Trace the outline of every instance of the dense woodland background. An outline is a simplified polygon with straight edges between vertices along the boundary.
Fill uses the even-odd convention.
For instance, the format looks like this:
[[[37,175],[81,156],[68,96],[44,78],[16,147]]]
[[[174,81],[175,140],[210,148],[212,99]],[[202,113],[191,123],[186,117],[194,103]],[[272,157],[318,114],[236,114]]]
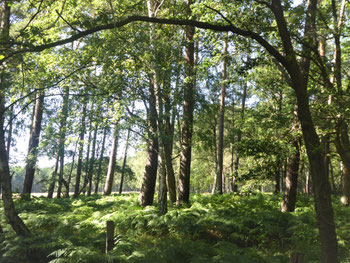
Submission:
[[[350,231],[349,218],[350,178],[349,101],[350,81],[349,2],[345,0],[313,0],[297,2],[276,0],[203,1],[121,1],[105,0],[19,1],[1,0],[0,63],[0,179],[2,193],[0,235],[0,262],[103,262],[166,262],[296,262],[297,254],[308,262],[350,262]],[[115,249],[104,255],[104,229],[107,220],[116,222]],[[41,193],[41,197],[33,197],[31,193]]]

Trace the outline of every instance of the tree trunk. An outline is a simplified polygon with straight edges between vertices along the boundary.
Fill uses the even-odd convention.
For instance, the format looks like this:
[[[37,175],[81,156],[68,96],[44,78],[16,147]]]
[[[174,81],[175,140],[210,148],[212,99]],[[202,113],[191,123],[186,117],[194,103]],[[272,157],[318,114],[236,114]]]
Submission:
[[[283,12],[282,4],[280,0],[272,0],[271,7],[276,19],[277,25],[287,59],[283,62],[291,78],[292,86],[296,94],[298,109],[298,115],[301,125],[305,144],[310,165],[310,172],[312,180],[314,197],[315,197],[315,207],[320,235],[322,256],[322,263],[329,263],[338,262],[338,254],[337,243],[331,198],[330,185],[324,165],[324,155],[322,152],[320,142],[311,117],[309,102],[309,96],[307,92],[308,80],[308,76],[310,67],[311,47],[315,47],[315,31],[316,33],[315,23],[317,7],[317,0],[309,0],[306,12],[306,17],[304,33],[305,43],[309,43],[303,46],[302,51],[303,57],[302,61],[298,63],[294,50]]]
[[[218,146],[218,158],[216,186],[216,192],[221,195],[223,192],[223,182],[222,178],[223,172],[223,156],[224,148],[223,144],[224,138],[224,124],[225,106],[226,88],[227,68],[227,47],[228,35],[226,32],[226,35],[224,43],[222,70],[222,78],[221,93],[220,108],[219,123]]]
[[[165,134],[167,135],[164,146],[164,150],[167,175],[167,187],[169,194],[169,199],[171,208],[176,202],[176,187],[175,174],[173,166],[173,148],[174,138],[175,124],[177,112],[176,102],[175,98],[171,104],[171,91],[170,93],[171,87],[171,80],[166,87],[167,91],[164,96],[165,121]],[[176,69],[176,73],[175,90],[172,97],[176,97],[179,92],[180,69]],[[181,54],[179,51],[179,57]]]
[[[217,142],[216,138],[218,137],[217,134],[217,117],[215,113],[214,113],[213,117],[214,123],[212,126],[212,129],[214,141],[214,159],[215,165],[214,180],[211,192],[211,194],[214,194],[216,189],[217,183],[217,173],[216,173],[218,165],[218,149]]]
[[[236,192],[236,186],[235,179],[234,160],[235,149],[234,145],[235,141],[235,135],[232,135],[231,140],[231,157],[230,174],[231,172],[230,181],[230,187],[232,192]],[[232,99],[233,100],[232,105],[232,130],[236,129],[235,128],[235,110],[234,95]]]
[[[164,151],[160,151],[162,152],[162,158],[160,158],[160,168],[158,174],[159,172],[159,187],[158,200],[159,214],[162,215],[166,214],[168,209],[167,206],[167,193],[166,174],[166,168],[163,157],[164,157]]]
[[[282,171],[283,169],[283,161],[281,157],[278,154],[276,164],[277,165],[277,169],[275,173],[275,187],[274,194],[276,194],[280,193],[282,189],[281,185],[283,181]],[[279,88],[278,105],[278,117],[281,118],[282,116],[282,111],[283,95],[282,88]],[[281,83],[283,83],[283,75],[281,72]],[[276,128],[276,136],[278,136],[278,132]]]
[[[242,99],[241,112],[241,118],[243,124],[245,110],[245,106],[247,94],[247,83],[245,83],[244,86]],[[238,178],[239,159],[239,153],[238,149],[236,149],[235,164],[234,174],[234,178]],[[237,137],[237,144],[239,144],[241,140],[242,136],[241,128],[238,132]]]
[[[94,193],[97,194],[98,192],[99,185],[101,178],[102,167],[102,163],[104,155],[105,142],[107,133],[107,126],[105,126],[103,136],[101,149],[99,161],[97,172],[96,182],[95,189]]]
[[[96,142],[97,136],[98,124],[95,124],[95,127],[93,137],[93,141],[92,148],[91,153],[92,151],[92,156],[91,156],[89,164],[88,179],[88,183],[87,196],[89,196],[91,195],[92,187],[93,171],[95,160]]]
[[[159,147],[158,147],[157,124],[157,120],[156,99],[154,85],[151,80],[149,87],[149,105],[147,122],[148,130],[148,138],[147,157],[144,175],[142,183],[141,190],[139,196],[139,202],[141,206],[145,206],[152,205],[154,196],[156,179],[157,174],[158,158],[158,153]]]
[[[191,158],[193,123],[194,100],[195,86],[194,57],[194,40],[195,28],[192,26],[186,26],[185,29],[186,38],[185,57],[185,75],[184,98],[183,110],[182,131],[182,139],[181,148],[179,176],[178,187],[178,192],[177,201],[178,205],[189,202],[190,190],[190,180]],[[192,0],[187,0],[187,14],[189,17],[192,13],[191,8]]]
[[[343,195],[341,199],[342,203],[347,206],[349,206],[350,202],[350,142],[348,132],[348,126],[345,120],[339,120],[337,124],[337,128],[336,132],[335,143],[337,151],[341,159],[343,166]]]
[[[295,138],[292,143],[294,150],[294,151],[289,158],[289,160],[287,166],[286,184],[285,189],[283,200],[281,207],[281,211],[284,212],[294,212],[295,208],[297,193],[297,182],[299,174],[300,152],[299,139]]]
[[[82,114],[81,125],[79,137],[79,150],[77,168],[76,181],[75,185],[74,196],[72,197],[76,198],[78,197],[80,190],[80,186],[81,176],[83,161],[83,155],[84,141],[86,122],[85,124],[86,112],[86,103],[83,104]]]
[[[88,141],[87,139],[88,146],[86,156],[84,175],[84,182],[82,187],[80,191],[80,193],[86,194],[86,189],[88,182],[89,163],[90,157],[91,138],[91,134],[92,132],[91,127],[92,129],[91,115],[90,118],[90,123],[89,128]]]
[[[22,198],[30,199],[30,196],[32,188],[35,171],[36,167],[39,141],[40,135],[44,103],[44,92],[40,91],[36,91],[36,100],[31,130],[29,140],[28,152],[26,162],[25,173],[22,194]]]
[[[13,121],[14,115],[13,117],[14,106],[12,105],[9,110],[10,110],[9,119],[8,129],[7,136],[7,143],[6,141],[7,147],[6,146],[7,151],[8,159],[10,159],[10,152],[12,139],[13,125]]]
[[[8,156],[6,149],[5,141],[4,124],[5,103],[5,99],[6,89],[8,84],[8,80],[6,78],[6,65],[2,64],[1,66],[2,68],[0,72],[0,184],[2,187],[2,196],[4,211],[8,221],[16,233],[17,235],[26,236],[30,234],[29,230],[18,215],[15,209],[12,197],[11,182],[11,178],[9,169]],[[9,42],[10,18],[10,10],[12,2],[13,1],[3,0],[0,5],[0,56],[6,56],[6,54],[2,49],[7,47],[4,43]]]
[[[112,191],[113,181],[114,183],[114,177],[116,162],[117,149],[118,145],[119,135],[119,131],[118,122],[117,122],[114,127],[114,135],[112,147],[111,151],[110,156],[109,162],[107,175],[104,190],[104,195],[110,195]]]
[[[26,236],[30,234],[29,230],[18,215],[15,209],[12,197],[11,180],[8,163],[7,154],[5,146],[5,142],[3,122],[3,114],[0,118],[0,180],[2,187],[2,196],[4,211],[8,221],[11,226],[16,233],[18,235],[22,236]],[[4,97],[0,95],[0,112],[4,112]],[[3,78],[0,84],[3,84]],[[2,94],[2,90],[0,90],[0,94]]]
[[[75,147],[72,160],[71,167],[69,173],[67,184],[65,184],[66,188],[66,192],[65,197],[68,198],[69,196],[71,180],[74,167],[76,152],[77,152],[77,148],[79,143],[78,140],[75,145]]]
[[[129,140],[130,136],[131,128],[129,128],[127,134],[126,144],[125,149],[123,162],[122,167],[121,179],[120,183],[119,194],[122,194],[123,185],[125,173],[125,170],[127,158],[129,144]]]
[[[63,181],[64,167],[65,144],[66,136],[66,128],[68,113],[68,107],[69,91],[69,87],[65,87],[64,92],[63,99],[62,110],[60,118],[60,129],[59,146],[60,166],[59,176],[57,194],[57,198],[61,198],[61,193]]]
[[[57,151],[56,158],[55,166],[54,167],[54,171],[53,171],[51,176],[51,180],[48,190],[48,198],[53,198],[54,189],[56,180],[57,174],[59,163],[59,151]]]

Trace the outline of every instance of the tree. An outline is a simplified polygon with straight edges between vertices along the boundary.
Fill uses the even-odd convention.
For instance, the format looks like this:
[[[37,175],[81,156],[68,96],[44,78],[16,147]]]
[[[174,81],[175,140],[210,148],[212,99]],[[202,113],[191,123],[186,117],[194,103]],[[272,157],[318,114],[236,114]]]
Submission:
[[[62,111],[60,115],[60,128],[59,137],[58,148],[60,163],[59,177],[58,180],[57,198],[61,198],[61,192],[62,186],[64,182],[63,174],[64,172],[64,165],[65,149],[66,133],[67,129],[66,125],[67,125],[68,110],[69,104],[68,106],[69,100],[69,88],[67,85],[64,89],[62,107]]]
[[[105,185],[104,190],[104,195],[110,195],[112,191],[112,187],[114,182],[114,177],[116,162],[116,158],[118,145],[119,135],[119,130],[118,121],[114,126],[113,138],[113,142],[109,160],[108,169]]]
[[[194,48],[194,42],[195,26],[187,25],[185,29],[186,38],[185,57],[185,77],[184,92],[183,113],[183,117],[181,131],[182,129],[182,134],[179,177],[178,186],[178,192],[177,201],[178,205],[189,202],[190,192],[190,179],[192,139],[193,126],[194,96],[195,85],[194,56],[195,51]],[[190,17],[192,13],[191,8],[192,0],[188,0],[187,3],[186,15]]]
[[[221,93],[220,106],[219,123],[218,146],[218,160],[216,180],[217,190],[218,194],[222,194],[223,192],[223,187],[222,189],[223,181],[223,168],[224,138],[224,126],[225,108],[226,86],[227,64],[226,59],[227,61],[226,55],[227,57],[227,45],[228,39],[227,41],[228,36],[226,32],[226,37],[224,41],[223,59],[222,68],[222,76]]]
[[[73,197],[76,198],[77,198],[80,192],[80,187],[81,175],[83,163],[83,149],[84,145],[85,129],[86,125],[85,121],[86,117],[86,111],[87,105],[85,101],[84,100],[83,104],[81,122],[79,134],[79,148],[78,159],[76,177],[75,188]]]
[[[30,196],[36,167],[37,158],[37,154],[39,142],[40,133],[41,129],[41,124],[43,112],[44,102],[44,92],[39,89],[36,93],[36,101],[33,114],[32,127],[31,129],[29,142],[27,159],[25,176],[23,185],[22,196],[27,196],[30,200]]]
[[[89,196],[91,195],[92,187],[92,180],[95,158],[96,148],[97,132],[99,125],[98,123],[95,123],[95,125],[92,142],[92,151],[91,149],[92,154],[90,160],[89,159],[89,164],[88,177],[87,175],[88,181],[88,185],[87,196]]]
[[[4,126],[5,100],[6,89],[9,84],[7,80],[8,75],[7,73],[7,69],[2,69],[0,73],[0,184],[2,187],[2,197],[4,206],[5,214],[9,222],[14,230],[17,234],[22,236],[26,236],[30,234],[29,230],[18,215],[15,209],[12,198],[11,180],[8,162],[8,154],[6,151],[5,141]],[[0,11],[0,43],[0,57],[5,57],[7,45],[2,43],[7,43],[9,39],[10,19],[11,1],[5,0],[1,2]]]
[[[122,168],[121,178],[119,190],[119,194],[123,193],[122,192],[124,179],[125,173],[126,164],[128,151],[130,135],[131,129],[130,131],[130,126],[127,131],[127,135],[125,148],[123,161]]]
[[[281,207],[282,212],[294,212],[295,208],[297,192],[297,183],[299,174],[300,154],[300,140],[299,136],[294,136],[292,143],[292,153],[289,158],[287,165],[286,180],[286,185],[283,199]],[[298,132],[298,125],[297,121],[296,110],[294,112],[293,128],[294,132]]]
[[[95,189],[94,193],[96,194],[98,193],[99,185],[101,179],[102,167],[103,157],[104,159],[105,144],[108,130],[108,126],[106,125],[105,124],[103,135],[101,148],[100,152],[100,156],[97,171],[97,175],[96,180]]]

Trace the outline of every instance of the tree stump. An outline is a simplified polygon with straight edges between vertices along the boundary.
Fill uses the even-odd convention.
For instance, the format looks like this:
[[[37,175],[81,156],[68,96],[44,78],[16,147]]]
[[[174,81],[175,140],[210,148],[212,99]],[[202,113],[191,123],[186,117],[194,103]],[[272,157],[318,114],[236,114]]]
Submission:
[[[290,263],[303,263],[307,262],[305,260],[305,255],[300,253],[292,253],[290,259]]]
[[[115,225],[113,221],[107,221],[106,234],[106,249],[105,251],[106,255],[109,251],[113,250],[114,246],[114,231]]]

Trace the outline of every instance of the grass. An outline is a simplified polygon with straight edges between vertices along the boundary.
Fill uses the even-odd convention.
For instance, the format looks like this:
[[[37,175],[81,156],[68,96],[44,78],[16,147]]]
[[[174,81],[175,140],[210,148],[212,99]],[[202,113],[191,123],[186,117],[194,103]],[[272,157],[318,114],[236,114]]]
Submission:
[[[29,238],[16,237],[8,224],[3,219],[2,224],[5,233],[1,237],[0,262],[8,263],[41,262],[59,263],[68,262],[175,262],[209,262],[280,263],[289,262],[289,253],[296,252],[305,254],[307,262],[319,262],[319,239],[312,199],[306,196],[299,196],[295,213],[280,213],[281,196],[276,196],[258,193],[247,196],[228,194],[222,196],[202,195],[193,195],[190,206],[183,208],[170,208],[166,215],[159,217],[156,205],[142,209],[137,203],[137,194],[113,195],[108,197],[96,196],[77,198],[48,199],[44,197],[35,198],[30,202],[16,200],[16,207],[21,217],[33,233]],[[341,262],[350,262],[350,209],[341,205],[338,200],[334,200],[334,206]],[[115,247],[107,257],[104,253],[105,243],[105,226],[107,220],[113,220],[116,225]]]

